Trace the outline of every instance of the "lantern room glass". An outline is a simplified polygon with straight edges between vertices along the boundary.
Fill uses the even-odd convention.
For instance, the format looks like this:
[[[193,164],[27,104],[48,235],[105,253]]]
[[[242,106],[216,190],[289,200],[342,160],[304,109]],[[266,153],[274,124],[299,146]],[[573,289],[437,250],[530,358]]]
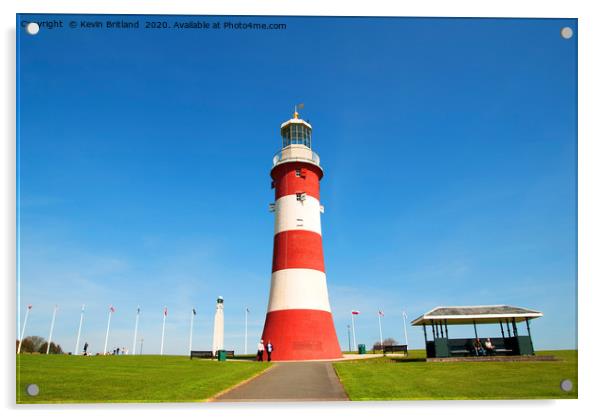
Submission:
[[[304,145],[309,148],[311,148],[311,128],[310,128],[303,124],[297,123],[291,123],[282,129],[282,137],[283,143],[282,147],[284,148],[292,144],[299,144]]]

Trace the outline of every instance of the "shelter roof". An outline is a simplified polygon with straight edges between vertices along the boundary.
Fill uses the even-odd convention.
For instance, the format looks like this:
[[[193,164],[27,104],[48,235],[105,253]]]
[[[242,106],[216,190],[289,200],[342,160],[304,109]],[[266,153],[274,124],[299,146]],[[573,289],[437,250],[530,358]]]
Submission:
[[[456,324],[456,325],[467,324],[497,323],[502,320],[513,319],[517,322],[542,317],[544,313],[534,310],[525,308],[506,305],[485,305],[481,306],[460,306],[438,307],[431,310],[412,321],[412,325],[416,326],[421,325],[429,325],[432,323],[445,322],[449,325]]]

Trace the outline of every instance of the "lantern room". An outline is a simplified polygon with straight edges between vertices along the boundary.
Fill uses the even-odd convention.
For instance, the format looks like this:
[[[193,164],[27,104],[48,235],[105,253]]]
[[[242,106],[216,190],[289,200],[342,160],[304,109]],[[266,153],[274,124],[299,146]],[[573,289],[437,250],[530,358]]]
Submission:
[[[311,142],[312,128],[310,124],[302,119],[300,119],[297,111],[295,111],[292,119],[285,122],[281,125],[282,148],[285,148],[291,145],[303,145],[311,149]]]

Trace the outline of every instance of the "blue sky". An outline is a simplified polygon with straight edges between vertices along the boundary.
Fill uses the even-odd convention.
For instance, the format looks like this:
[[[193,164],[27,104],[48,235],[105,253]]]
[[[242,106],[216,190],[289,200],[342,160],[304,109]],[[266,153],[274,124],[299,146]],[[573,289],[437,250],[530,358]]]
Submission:
[[[226,347],[243,350],[244,306],[250,307],[249,343],[252,348],[261,332],[268,300],[274,219],[266,208],[274,199],[270,184],[271,157],[280,148],[279,124],[290,117],[294,103],[305,102],[302,115],[314,125],[313,148],[320,154],[325,173],[322,186],[324,252],[332,309],[341,346],[346,349],[350,310],[362,311],[356,322],[357,341],[370,344],[378,339],[377,309],[384,309],[383,334],[403,341],[402,309],[412,319],[438,305],[510,304],[542,310],[544,317],[533,322],[535,348],[576,348],[576,260],[577,38],[562,39],[560,29],[568,25],[577,33],[576,19],[235,18],[200,17],[207,22],[246,21],[288,24],[286,30],[169,30],[43,29],[37,36],[18,35],[18,142],[20,308],[33,304],[26,333],[47,337],[53,305],[59,306],[54,338],[69,352],[74,348],[81,303],[87,306],[82,338],[94,352],[102,350],[109,304],[116,306],[109,346],[131,346],[136,305],[142,308],[140,328],[145,353],[159,352],[162,308],[168,306],[165,353],[182,354],[187,351],[190,308],[196,307],[195,348],[210,348],[215,298],[225,296]],[[423,347],[422,329],[408,327],[410,347]],[[79,21],[82,17],[53,15],[40,20]],[[452,336],[472,336],[471,328],[456,327]],[[483,327],[483,333],[497,336],[497,327]],[[167,22],[191,20],[186,17],[168,17]],[[130,15],[129,20],[158,20]]]

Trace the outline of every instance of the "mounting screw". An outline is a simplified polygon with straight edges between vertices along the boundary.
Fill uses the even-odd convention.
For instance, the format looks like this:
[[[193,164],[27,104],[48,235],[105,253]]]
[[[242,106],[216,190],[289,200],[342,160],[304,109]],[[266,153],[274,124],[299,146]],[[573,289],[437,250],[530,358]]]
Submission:
[[[561,35],[564,39],[568,39],[572,38],[573,34],[573,32],[572,28],[568,27],[563,27],[561,30]]]
[[[573,388],[573,384],[571,380],[569,379],[565,379],[561,381],[560,386],[561,390],[565,391],[566,392],[570,392]]]
[[[33,396],[37,396],[39,393],[39,388],[37,384],[29,384],[26,389],[28,395]]]
[[[31,35],[35,35],[39,32],[40,28],[38,23],[34,22],[31,22],[27,24],[26,29],[27,33]]]

